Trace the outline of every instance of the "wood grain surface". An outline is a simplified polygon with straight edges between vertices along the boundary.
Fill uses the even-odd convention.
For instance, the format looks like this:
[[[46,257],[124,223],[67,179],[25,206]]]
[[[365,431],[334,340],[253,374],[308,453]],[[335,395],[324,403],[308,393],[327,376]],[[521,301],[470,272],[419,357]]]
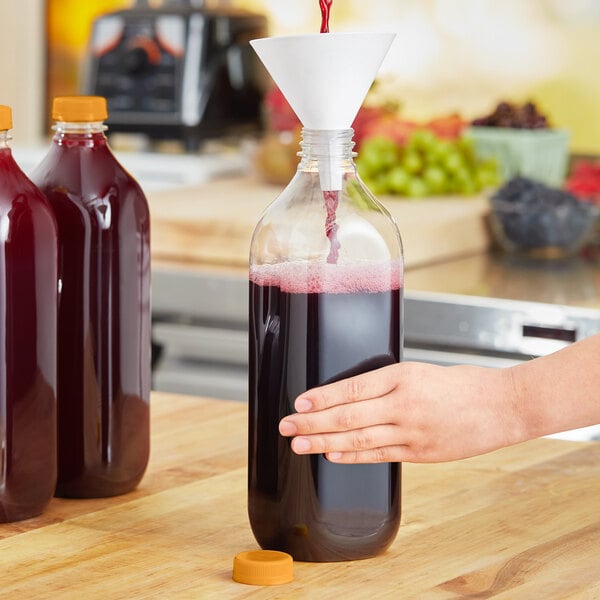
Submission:
[[[252,232],[262,212],[281,192],[281,188],[263,183],[248,177],[216,180],[196,187],[149,193],[152,228],[152,259],[247,267]],[[396,220],[401,233],[405,250],[405,264],[407,268],[466,255],[480,254],[486,251],[490,242],[485,220],[488,209],[487,200],[481,196],[464,198],[455,197],[412,200],[384,197],[380,199]]]
[[[246,408],[245,404],[155,393],[152,400],[152,453],[148,472],[137,490],[118,498],[91,500],[53,499],[45,513],[36,519],[0,526],[0,588],[5,599],[68,599],[207,598],[439,599],[462,598],[535,599],[600,599],[600,444],[541,439],[469,460],[437,465],[404,465],[403,520],[396,541],[383,556],[363,561],[323,564],[295,563],[295,581],[284,586],[256,587],[234,583],[231,578],[232,558],[239,551],[256,548],[246,514]]]

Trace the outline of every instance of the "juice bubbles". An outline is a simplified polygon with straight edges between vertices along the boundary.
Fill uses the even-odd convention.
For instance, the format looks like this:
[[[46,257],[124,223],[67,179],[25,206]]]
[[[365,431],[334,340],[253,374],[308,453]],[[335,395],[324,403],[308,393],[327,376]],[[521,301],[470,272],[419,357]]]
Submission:
[[[403,264],[400,237],[392,218],[358,180],[352,160],[351,131],[329,132],[304,130],[302,159],[296,176],[278,199],[266,210],[254,232],[250,255],[249,450],[248,508],[251,526],[261,547],[289,552],[298,561],[334,561],[371,557],[381,552],[394,540],[400,521],[401,472],[399,463],[344,465],[331,463],[322,455],[297,455],[291,450],[290,441],[278,434],[279,419],[293,412],[294,399],[306,389],[401,361]],[[341,177],[340,190],[322,190],[318,166],[324,159]],[[334,215],[331,199],[336,198]],[[331,231],[335,216],[335,236]]]
[[[149,214],[147,202],[139,186],[117,161],[108,146],[103,122],[107,115],[105,99],[96,97],[67,97],[54,99],[55,134],[49,152],[31,177],[46,194],[56,215],[59,232],[58,401],[58,481],[56,495],[68,497],[101,497],[122,494],[135,488],[145,472],[149,454],[150,333],[150,271]]]
[[[21,520],[40,514],[52,496],[56,482],[56,323],[57,297],[57,234],[56,223],[47,200],[15,163],[8,145],[8,130],[12,128],[11,110],[5,106],[0,106],[0,420],[0,522]]]

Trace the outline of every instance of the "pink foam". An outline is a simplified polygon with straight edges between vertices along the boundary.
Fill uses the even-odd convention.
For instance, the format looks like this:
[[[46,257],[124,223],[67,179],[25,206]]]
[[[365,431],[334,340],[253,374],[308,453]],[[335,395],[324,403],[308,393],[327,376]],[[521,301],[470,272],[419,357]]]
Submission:
[[[383,263],[357,263],[349,264],[311,263],[300,262],[269,264],[250,267],[250,281],[258,285],[279,287],[283,292],[294,293],[332,293],[383,292],[398,289],[403,286],[403,268],[400,259]]]

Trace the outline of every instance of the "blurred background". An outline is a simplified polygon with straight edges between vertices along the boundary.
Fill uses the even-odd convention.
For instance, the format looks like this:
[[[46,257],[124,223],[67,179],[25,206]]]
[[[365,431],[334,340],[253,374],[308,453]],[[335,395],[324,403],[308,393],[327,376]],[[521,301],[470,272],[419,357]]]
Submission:
[[[556,126],[570,130],[570,149],[577,153],[600,153],[600,79],[594,75],[600,60],[600,3],[595,0],[439,0],[381,0],[365,5],[364,0],[335,0],[331,18],[331,31],[366,30],[393,30],[398,36],[381,72],[381,77],[401,102],[403,113],[408,119],[425,119],[456,111],[469,119],[490,110],[500,99],[535,100]],[[102,13],[132,6],[132,0],[48,0],[39,4],[38,12],[47,14],[42,26],[47,41],[46,98],[77,90],[93,19]],[[226,4],[266,14],[270,34],[317,32],[321,21],[316,0],[235,0]]]

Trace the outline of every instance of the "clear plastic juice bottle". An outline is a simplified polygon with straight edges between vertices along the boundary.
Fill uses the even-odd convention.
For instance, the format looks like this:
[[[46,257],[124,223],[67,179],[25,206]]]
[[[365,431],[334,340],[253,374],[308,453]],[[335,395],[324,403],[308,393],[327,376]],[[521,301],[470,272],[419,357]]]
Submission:
[[[67,497],[102,497],[122,494],[135,488],[145,472],[149,455],[149,401],[151,369],[150,315],[150,228],[148,204],[141,188],[118,162],[110,149],[105,135],[106,101],[101,97],[75,96],[56,98],[53,103],[54,135],[49,152],[33,173],[32,178],[49,199],[57,219],[59,235],[58,398],[58,480],[56,495]]]
[[[358,177],[353,161],[352,130],[326,131],[303,129],[302,156],[296,175],[279,197],[267,208],[254,231],[250,254],[249,369],[249,446],[248,505],[250,521],[255,536],[262,548],[285,551],[300,561],[333,561],[366,558],[382,552],[395,538],[400,520],[401,498],[401,465],[397,463],[342,465],[329,462],[324,455],[296,455],[277,429],[281,418],[293,412],[295,398],[307,389],[400,361],[402,346],[403,257],[399,233],[387,210],[375,199]]]
[[[56,223],[47,199],[24,174],[14,160],[9,145],[9,131],[12,127],[12,116],[10,107],[0,105],[0,444],[0,522],[23,520],[40,514],[53,495],[57,477],[56,454],[56,332],[57,290],[57,232]]]

